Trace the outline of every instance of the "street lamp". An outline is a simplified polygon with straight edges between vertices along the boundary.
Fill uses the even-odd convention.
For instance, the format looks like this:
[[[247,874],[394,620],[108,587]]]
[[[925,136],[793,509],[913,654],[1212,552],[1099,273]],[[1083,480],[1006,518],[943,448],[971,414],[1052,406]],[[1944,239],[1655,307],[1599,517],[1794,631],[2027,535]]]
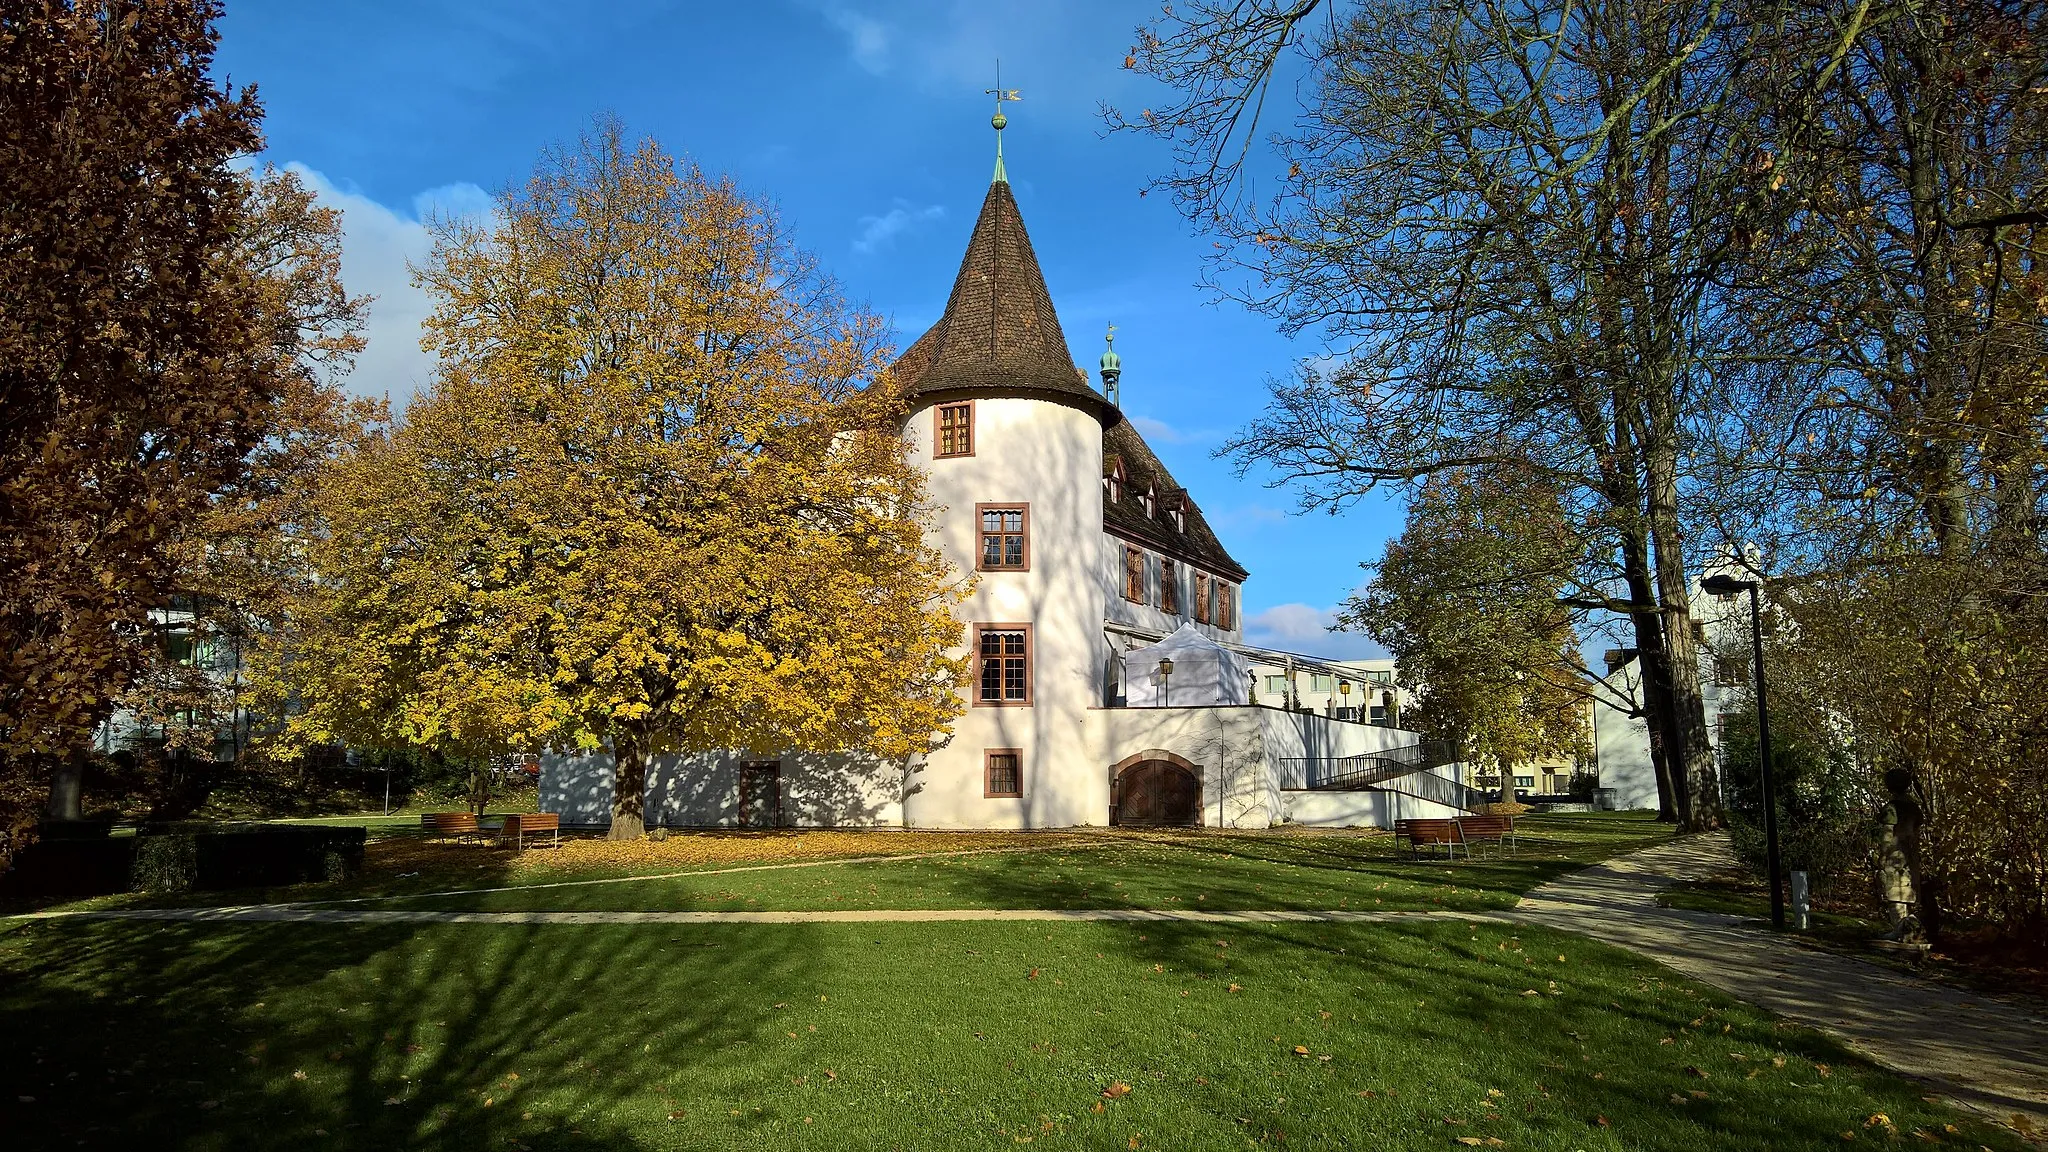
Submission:
[[[1759,595],[1761,580],[1745,580],[1723,573],[1702,579],[1702,591],[1721,597],[1731,597],[1744,590],[1748,592],[1751,619],[1756,689],[1761,778],[1765,823],[1772,926],[1781,931],[1785,926],[1784,900],[1781,885],[1781,859],[1767,711],[1766,684],[1760,622]]]
[[[1164,705],[1170,707],[1170,678],[1174,665],[1171,658],[1162,658],[1158,664],[1158,670],[1161,676],[1164,699]]]

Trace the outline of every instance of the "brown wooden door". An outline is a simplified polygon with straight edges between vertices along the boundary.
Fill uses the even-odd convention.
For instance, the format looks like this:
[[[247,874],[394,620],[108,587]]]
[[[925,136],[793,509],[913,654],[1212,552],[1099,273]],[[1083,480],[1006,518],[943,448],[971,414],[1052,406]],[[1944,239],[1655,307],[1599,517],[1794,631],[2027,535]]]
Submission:
[[[739,782],[739,822],[742,827],[773,828],[781,824],[781,786],[779,761],[766,761],[741,764]]]
[[[1117,823],[1131,825],[1199,826],[1201,813],[1200,784],[1194,774],[1169,761],[1149,760],[1130,767],[1120,777]]]

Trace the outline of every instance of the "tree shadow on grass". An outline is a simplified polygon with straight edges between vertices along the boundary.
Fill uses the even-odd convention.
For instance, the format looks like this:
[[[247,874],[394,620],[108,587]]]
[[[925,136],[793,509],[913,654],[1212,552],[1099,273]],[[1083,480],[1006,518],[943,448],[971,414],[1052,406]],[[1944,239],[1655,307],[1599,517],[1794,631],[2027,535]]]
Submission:
[[[0,1074],[9,1086],[0,1113],[11,1147],[232,1148],[580,1149],[640,1144],[648,1127],[671,1123],[662,1081],[689,1077],[768,1027],[772,990],[802,983],[813,959],[801,929],[711,936],[643,926],[477,926],[153,925],[35,924],[0,936]]]
[[[1243,990],[1221,998],[1235,1018],[1275,1034],[1282,1069],[1302,1077],[1284,1092],[1300,1106],[1316,1098],[1313,1057],[1283,1058],[1296,1042],[1316,1053],[1371,1054],[1370,1064],[1322,1098],[1315,1124],[1338,1131],[1345,1112],[1365,1112],[1361,1089],[1402,1101],[1395,1127],[1357,1132],[1426,1145],[1474,1135],[1518,1148],[1581,1139],[1586,1146],[1640,1149],[1796,1149],[1842,1145],[1845,1131],[1886,1142],[1915,1133],[2009,1150],[2027,1147],[2009,1132],[1971,1121],[1922,1097],[1926,1089],[1869,1063],[1826,1035],[1785,1022],[1608,946],[1555,930],[1440,922],[1395,925],[1319,925],[1144,923],[1116,929],[1140,977],[1149,968]],[[1275,1111],[1252,1127],[1290,1132],[1311,1127],[1300,1112]],[[1322,1023],[1352,1015],[1360,1021],[1350,1041],[1320,1041]]]

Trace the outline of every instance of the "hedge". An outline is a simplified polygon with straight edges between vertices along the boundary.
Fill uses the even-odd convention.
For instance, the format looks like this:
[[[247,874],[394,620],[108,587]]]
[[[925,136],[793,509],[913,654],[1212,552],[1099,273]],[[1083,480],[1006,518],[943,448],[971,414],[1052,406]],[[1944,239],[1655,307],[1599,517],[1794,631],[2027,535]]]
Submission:
[[[143,827],[137,835],[130,889],[154,892],[206,891],[351,879],[361,871],[366,829],[312,825],[261,825],[232,827],[177,825],[156,825]]]

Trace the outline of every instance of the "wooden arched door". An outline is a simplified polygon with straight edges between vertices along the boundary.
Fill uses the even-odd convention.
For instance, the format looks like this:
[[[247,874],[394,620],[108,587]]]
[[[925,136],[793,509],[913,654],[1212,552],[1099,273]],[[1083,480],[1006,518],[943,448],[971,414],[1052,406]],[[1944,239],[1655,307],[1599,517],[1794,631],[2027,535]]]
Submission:
[[[1146,759],[1125,769],[1117,777],[1116,823],[1124,825],[1171,826],[1199,826],[1201,822],[1201,787],[1197,774],[1180,765],[1164,759]]]

